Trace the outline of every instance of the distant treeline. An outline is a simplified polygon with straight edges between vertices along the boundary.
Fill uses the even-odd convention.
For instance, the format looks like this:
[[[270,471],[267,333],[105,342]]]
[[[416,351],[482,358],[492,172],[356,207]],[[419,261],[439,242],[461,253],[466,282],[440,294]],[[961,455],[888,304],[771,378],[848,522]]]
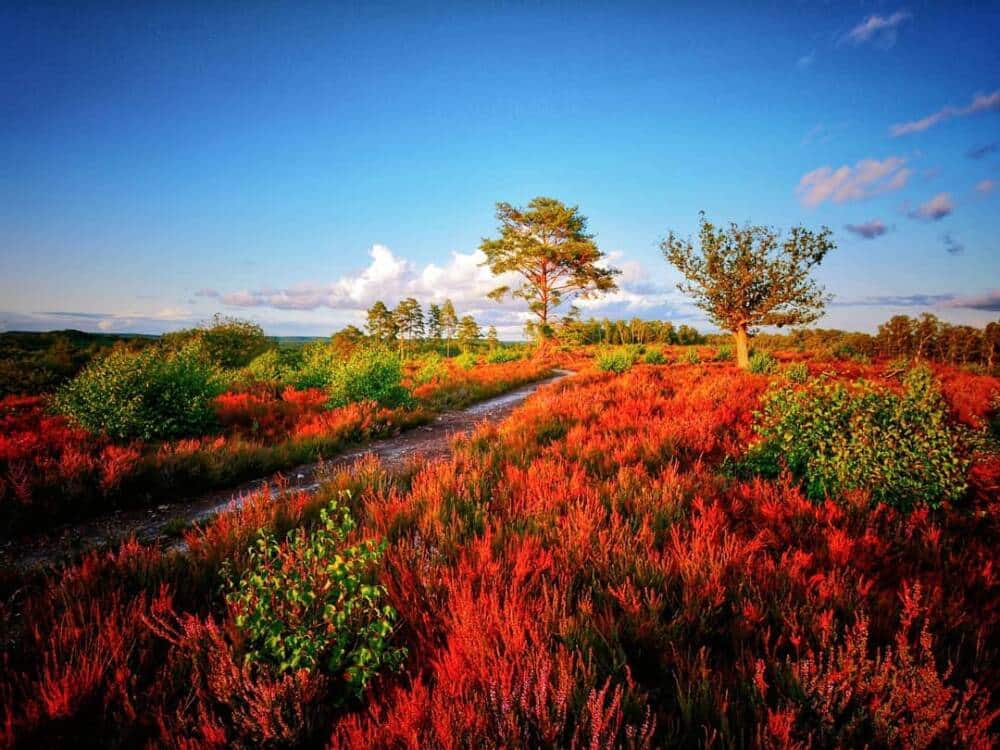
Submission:
[[[208,325],[159,336],[89,333],[74,330],[0,333],[0,395],[49,393],[78,373],[89,361],[118,347],[137,350],[157,342],[173,349],[194,337],[199,337],[215,363],[224,368],[242,367],[267,350],[281,348],[290,357],[311,339],[304,337],[268,338],[256,323],[216,316]],[[945,323],[929,313],[918,317],[896,316],[880,326],[876,335],[832,329],[794,329],[785,334],[761,333],[753,338],[753,347],[763,350],[797,350],[840,359],[919,358],[977,367],[993,373],[1000,365],[1000,322],[991,322],[983,328]],[[349,325],[329,337],[336,351],[348,352],[362,342],[374,340],[397,347],[404,353],[435,350],[448,355],[485,346],[493,349],[500,345],[494,326],[488,326],[485,334],[472,315],[458,315],[450,301],[429,305],[426,312],[417,301],[409,297],[391,309],[379,301],[368,311],[365,330]],[[569,316],[553,327],[556,340],[564,346],[654,344],[730,346],[730,335],[704,334],[690,325],[654,320],[582,320]]]
[[[944,322],[932,314],[926,313],[916,318],[898,314],[879,326],[876,335],[832,329],[795,329],[784,335],[760,334],[753,340],[757,348],[809,351],[843,359],[894,359],[902,357],[924,359],[959,365],[974,365],[992,373],[1000,364],[1000,322],[992,322],[981,328]]]
[[[116,346],[137,350],[157,340],[155,336],[90,333],[70,329],[50,332],[0,332],[0,397],[16,394],[34,394],[52,391],[60,384],[71,378],[96,356],[107,352]]]

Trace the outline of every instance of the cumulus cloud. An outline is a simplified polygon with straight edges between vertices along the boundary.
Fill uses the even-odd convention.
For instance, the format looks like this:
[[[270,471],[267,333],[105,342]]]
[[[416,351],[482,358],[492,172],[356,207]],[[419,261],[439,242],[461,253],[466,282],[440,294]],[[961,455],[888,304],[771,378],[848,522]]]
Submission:
[[[951,234],[944,234],[941,238],[945,248],[946,252],[952,255],[957,255],[964,252],[964,245],[960,244]]]
[[[907,11],[897,11],[889,16],[873,14],[851,29],[845,36],[843,41],[856,45],[871,42],[887,48],[895,44],[899,27],[912,17]]]
[[[986,195],[992,192],[997,187],[997,181],[993,179],[983,179],[976,184],[976,190],[981,194]]]
[[[479,252],[467,254],[453,253],[450,262],[443,266],[431,263],[421,268],[404,258],[398,257],[386,246],[377,243],[370,250],[371,263],[357,273],[343,276],[330,283],[306,283],[282,289],[267,288],[238,290],[221,296],[224,303],[236,307],[267,307],[283,310],[314,310],[320,308],[343,310],[367,309],[378,299],[392,305],[402,298],[412,296],[427,302],[438,302],[449,296],[456,304],[477,300],[482,301],[488,291],[504,281],[499,281],[481,264],[485,257]]]
[[[193,293],[195,297],[215,299],[220,297],[220,294],[217,290],[209,288],[202,288]]]
[[[838,204],[865,199],[880,194],[904,188],[914,171],[906,166],[906,158],[893,156],[883,160],[865,159],[858,162],[853,166],[844,165],[835,169],[829,166],[822,166],[808,173],[801,178],[796,190],[804,206],[815,207],[828,200]]]
[[[968,105],[961,107],[947,106],[923,118],[913,121],[892,125],[889,132],[892,137],[897,137],[918,132],[922,132],[948,119],[955,117],[962,117],[975,114],[1000,110],[1000,89],[989,94],[977,94]],[[974,156],[971,158],[981,158],[995,148],[995,143],[990,146],[984,147],[985,151],[979,156]]]
[[[948,193],[939,193],[907,214],[912,218],[921,220],[936,221],[941,219],[953,213],[954,205]]]
[[[849,224],[845,226],[847,230],[866,239],[874,239],[888,232],[889,228],[879,219],[875,219],[859,224]]]
[[[413,297],[426,305],[451,299],[461,314],[472,314],[483,324],[496,325],[503,335],[519,334],[530,317],[523,301],[507,299],[499,304],[486,298],[487,293],[501,284],[516,284],[520,278],[513,274],[497,278],[482,263],[486,257],[479,251],[468,253],[454,252],[446,264],[428,263],[422,267],[396,254],[388,247],[376,243],[371,249],[369,265],[352,274],[348,274],[328,283],[308,283],[281,289],[265,288],[239,290],[222,295],[222,301],[232,307],[303,311],[325,309],[344,311],[360,322],[365,311],[378,299],[393,307],[402,298]],[[596,298],[575,301],[585,315],[632,315],[642,317],[664,317],[669,313],[677,318],[690,316],[677,292],[650,281],[650,274],[637,262],[624,260],[620,253],[609,253],[608,263],[623,270],[618,280],[619,291]],[[561,315],[569,310],[567,305],[556,312]]]
[[[953,308],[958,308],[978,310],[992,312],[1000,312],[1000,289],[996,289],[977,295],[954,297],[943,306]]]

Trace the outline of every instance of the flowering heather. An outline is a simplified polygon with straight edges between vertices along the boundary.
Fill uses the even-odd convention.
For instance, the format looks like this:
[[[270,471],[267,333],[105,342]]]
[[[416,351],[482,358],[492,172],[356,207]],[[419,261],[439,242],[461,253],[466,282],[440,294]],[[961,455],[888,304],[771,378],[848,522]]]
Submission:
[[[523,361],[480,366],[468,371],[452,366],[446,378],[417,388],[415,404],[389,409],[366,400],[331,409],[325,390],[286,388],[277,393],[266,386],[224,393],[214,399],[213,406],[220,433],[163,442],[140,441],[116,442],[76,426],[63,417],[51,414],[43,397],[6,397],[0,401],[0,519],[14,528],[40,527],[61,520],[106,512],[120,507],[155,502],[221,487],[334,455],[348,444],[361,443],[428,420],[433,409],[465,405],[547,376],[550,366],[542,362]]]
[[[104,746],[257,747],[325,744],[328,748],[429,747],[994,747],[1000,725],[1000,583],[995,556],[1000,544],[1000,457],[986,451],[973,455],[965,495],[934,510],[922,504],[907,514],[885,504],[807,498],[790,476],[738,479],[721,467],[742,456],[754,433],[754,414],[773,377],[740,372],[723,363],[636,366],[622,374],[589,371],[541,390],[506,420],[456,442],[452,456],[391,477],[372,459],[330,478],[318,495],[259,496],[204,528],[187,532],[188,555],[169,555],[135,543],[84,560],[31,587],[0,620],[20,623],[5,640],[5,668],[0,675],[0,746],[42,747],[82,737]],[[250,549],[261,528],[280,538],[293,528],[316,528],[321,507],[345,497],[356,526],[343,543],[381,545],[376,582],[396,617],[391,643],[408,654],[401,670],[380,670],[360,697],[346,702],[322,669],[277,670],[245,656],[252,651],[221,586],[226,576],[243,576],[255,563]],[[989,417],[1000,380],[960,389],[958,373],[946,375],[943,393],[962,419]]]

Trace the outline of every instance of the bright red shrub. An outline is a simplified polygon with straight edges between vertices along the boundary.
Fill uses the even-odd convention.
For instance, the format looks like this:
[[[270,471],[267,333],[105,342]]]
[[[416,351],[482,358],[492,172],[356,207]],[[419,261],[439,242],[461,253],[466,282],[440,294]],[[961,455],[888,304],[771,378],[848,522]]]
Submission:
[[[329,747],[571,747],[754,746],[771,748],[995,746],[1000,715],[1000,574],[995,555],[1000,546],[1000,459],[976,455],[962,506],[902,512],[858,501],[811,503],[790,480],[737,479],[720,469],[725,458],[741,455],[751,434],[752,412],[769,379],[715,365],[639,366],[622,375],[586,373],[543,389],[501,425],[487,425],[455,444],[452,456],[391,477],[371,459],[330,478],[320,493],[257,494],[204,528],[187,532],[187,556],[171,556],[133,542],[113,554],[93,555],[53,577],[19,607],[30,626],[11,640],[0,681],[0,736],[5,744],[42,745],[84,725],[104,744],[167,744],[185,747],[242,747],[328,741]],[[221,564],[242,571],[248,546],[260,527],[279,533],[312,521],[327,498],[348,489],[360,536],[386,540],[379,577],[402,625],[394,636],[409,652],[403,674],[382,674],[359,702],[335,710],[322,679],[311,672],[280,676],[243,662],[243,647],[219,590]],[[376,433],[390,424],[390,416],[364,405],[312,412],[314,401],[282,398],[311,415],[295,423],[306,434]],[[951,400],[960,414],[985,414],[989,385],[976,385],[971,401]],[[870,365],[813,362],[838,377],[879,371]],[[164,448],[163,459],[205,446]],[[265,401],[244,399],[247,411]]]

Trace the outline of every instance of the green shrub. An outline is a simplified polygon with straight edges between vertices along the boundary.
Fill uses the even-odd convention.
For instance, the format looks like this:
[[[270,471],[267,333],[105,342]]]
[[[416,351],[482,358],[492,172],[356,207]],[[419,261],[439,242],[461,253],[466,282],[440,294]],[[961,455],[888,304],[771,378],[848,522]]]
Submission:
[[[732,347],[728,345],[723,345],[718,348],[715,355],[715,361],[733,361],[734,355]]]
[[[849,344],[841,344],[832,349],[832,356],[839,360],[844,360],[853,361],[862,364],[870,364],[870,357],[863,352],[856,349]]]
[[[809,377],[809,370],[806,364],[802,362],[797,362],[789,365],[786,370],[786,376],[789,381],[796,383],[803,383],[807,381]]]
[[[301,365],[301,354],[292,350],[280,350],[276,348],[272,348],[254,358],[244,369],[243,375],[244,379],[258,382],[279,383],[292,382],[297,374],[297,365]]]
[[[464,352],[453,359],[454,361],[461,369],[469,370],[476,366],[478,362],[478,358],[473,352]]]
[[[649,349],[644,356],[644,361],[646,364],[657,365],[661,365],[666,363],[667,359],[662,350],[656,349]]]
[[[754,352],[749,359],[749,371],[758,374],[771,374],[777,370],[778,363],[774,356],[767,352]]]
[[[807,496],[813,499],[836,498],[851,490],[867,490],[874,502],[884,502],[904,510],[923,503],[935,508],[943,501],[957,499],[965,492],[968,463],[959,432],[950,424],[948,408],[928,368],[917,368],[907,373],[903,396],[862,381],[852,388],[839,384],[814,381],[799,389],[788,387],[773,390],[765,399],[755,427],[761,441],[749,452],[744,467],[774,477],[784,466],[803,483]]]
[[[330,395],[330,405],[334,407],[361,401],[373,401],[390,408],[402,405],[409,401],[410,394],[402,385],[402,363],[398,355],[383,347],[359,347],[346,358],[337,362],[333,365],[328,388]]]
[[[512,362],[521,359],[521,355],[518,350],[508,347],[497,347],[488,353],[486,357],[487,362],[493,364]]]
[[[695,347],[688,347],[682,356],[681,361],[687,364],[693,364],[691,365],[699,364],[701,360],[697,350]]]
[[[596,366],[600,371],[609,372],[622,373],[630,370],[635,361],[634,354],[628,349],[624,347],[618,347],[611,349],[606,349],[598,352],[595,359]]]
[[[298,388],[328,388],[336,377],[336,373],[343,363],[343,358],[334,347],[327,342],[318,341],[306,344],[301,351],[301,364],[297,371],[292,376],[294,385]]]
[[[302,669],[319,670],[342,681],[353,694],[358,697],[380,668],[397,669],[405,658],[405,649],[393,646],[390,641],[397,612],[384,602],[386,590],[372,581],[383,547],[368,539],[349,546],[347,539],[355,526],[347,508],[334,500],[321,512],[318,527],[310,531],[300,528],[292,530],[283,543],[262,529],[250,554],[248,567],[238,579],[226,568],[227,599],[237,626],[247,637],[247,661],[267,664],[280,673]]]
[[[137,352],[115,349],[106,356],[94,361],[58,391],[55,398],[55,408],[91,432],[104,433],[116,440],[141,439],[166,439],[205,434],[217,424],[211,401],[223,390],[218,375],[199,341],[193,341],[169,353],[158,347],[149,347]]]
[[[443,357],[434,351],[423,356],[420,360],[420,364],[414,376],[414,384],[421,385],[440,380],[446,376],[447,372]]]
[[[224,369],[238,369],[246,366],[256,357],[274,346],[273,340],[267,338],[260,325],[252,321],[216,314],[210,322],[195,328],[165,334],[162,339],[163,345],[170,350],[179,349],[194,341],[201,342],[210,361]]]

